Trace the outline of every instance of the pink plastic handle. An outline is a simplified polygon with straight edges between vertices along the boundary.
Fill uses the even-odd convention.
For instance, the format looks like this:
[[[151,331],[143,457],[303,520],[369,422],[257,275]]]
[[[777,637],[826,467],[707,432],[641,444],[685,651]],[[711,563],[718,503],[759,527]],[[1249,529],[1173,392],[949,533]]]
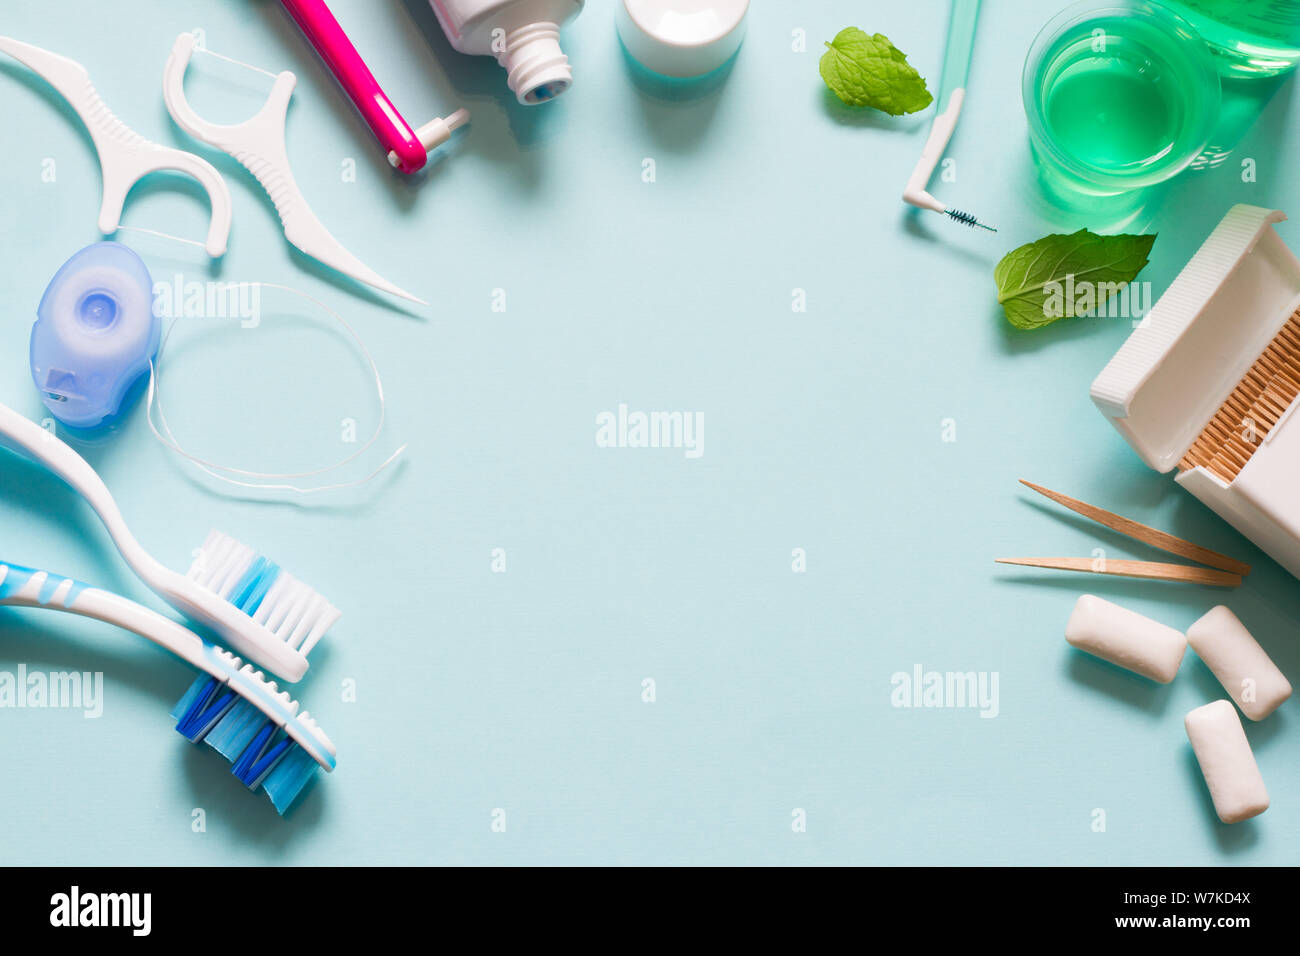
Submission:
[[[415,173],[427,163],[427,152],[415,133],[386,95],[324,0],[280,0],[283,5],[351,100],[380,144],[398,160],[397,167],[404,173]]]

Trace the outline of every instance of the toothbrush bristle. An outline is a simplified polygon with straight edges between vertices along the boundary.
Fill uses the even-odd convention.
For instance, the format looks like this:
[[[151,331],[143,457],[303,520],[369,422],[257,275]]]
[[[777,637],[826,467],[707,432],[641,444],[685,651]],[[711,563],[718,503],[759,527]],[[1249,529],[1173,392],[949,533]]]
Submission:
[[[318,765],[303,748],[295,744],[266,778],[263,788],[267,793],[279,813],[283,814],[299,795],[317,775]]]
[[[944,213],[955,221],[973,228],[981,228],[993,232],[997,232],[996,228],[979,221],[977,217],[970,213],[960,210],[949,208]]]
[[[232,604],[291,648],[306,656],[342,614],[320,594],[250,547],[223,533],[213,530],[191,564],[187,577]]]
[[[238,700],[238,696],[215,678],[205,675],[206,680],[195,694],[193,685],[185,696],[190,702],[177,723],[176,730],[193,743],[199,743],[228,713]]]
[[[265,721],[253,738],[242,751],[232,766],[232,773],[252,791],[263,783],[267,775],[295,744],[269,721]]]
[[[207,673],[200,673],[183,696],[171,710],[170,715],[173,720],[179,722],[190,709],[199,695],[207,689],[208,683],[212,679]]]
[[[236,682],[228,683],[202,672],[171,711],[178,731],[192,743],[205,742],[232,762],[232,772],[250,791],[262,786],[278,811],[282,816],[314,777],[319,764],[310,753],[236,688]],[[219,652],[238,671],[236,681],[252,681],[282,704],[298,732],[319,735],[318,724],[285,692],[281,692],[259,672],[247,665],[240,667],[238,658]]]
[[[265,716],[257,707],[245,700],[240,700],[235,706],[206,736],[206,743],[227,759],[234,762],[253,740],[264,725],[268,722]]]

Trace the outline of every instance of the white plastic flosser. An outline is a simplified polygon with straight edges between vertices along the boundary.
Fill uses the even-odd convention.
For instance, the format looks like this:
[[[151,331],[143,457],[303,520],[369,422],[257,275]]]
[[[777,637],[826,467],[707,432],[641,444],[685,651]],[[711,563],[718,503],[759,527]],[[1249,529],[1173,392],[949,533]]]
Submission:
[[[282,222],[286,239],[302,252],[329,267],[377,289],[422,305],[428,304],[385,279],[361,261],[334,238],[313,213],[293,177],[288,159],[285,130],[289,103],[297,82],[294,72],[283,71],[276,75],[268,100],[254,117],[237,125],[217,125],[201,119],[189,105],[184,92],[184,78],[197,43],[193,33],[182,33],[176,40],[164,70],[163,93],[167,108],[174,121],[191,136],[234,157],[253,175],[269,195]]]
[[[225,181],[211,164],[196,155],[150,141],[133,131],[108,109],[91,82],[86,68],[74,60],[8,37],[0,36],[0,49],[41,76],[63,97],[79,116],[89,132],[97,152],[102,174],[102,201],[97,226],[104,235],[112,235],[119,227],[126,196],[134,185],[147,174],[157,171],[176,171],[190,175],[206,189],[211,207],[210,224],[204,247],[208,255],[215,258],[225,254],[232,220],[232,200]]]
[[[953,0],[940,92],[936,105],[936,114],[927,142],[903,193],[903,200],[916,207],[944,214],[961,223],[995,232],[995,228],[979,221],[973,214],[949,207],[928,192],[928,184],[955,130],[964,102],[980,5],[979,0]]]

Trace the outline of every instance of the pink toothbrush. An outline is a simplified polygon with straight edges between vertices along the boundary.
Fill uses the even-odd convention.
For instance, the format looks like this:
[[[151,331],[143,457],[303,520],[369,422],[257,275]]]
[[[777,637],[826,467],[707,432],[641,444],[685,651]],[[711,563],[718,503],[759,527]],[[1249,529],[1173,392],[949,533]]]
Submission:
[[[387,150],[390,164],[405,173],[412,174],[423,168],[431,151],[448,140],[452,131],[469,121],[469,113],[461,108],[444,119],[438,118],[416,130],[412,129],[386,95],[324,0],[280,0],[283,5],[333,74],[379,142]]]

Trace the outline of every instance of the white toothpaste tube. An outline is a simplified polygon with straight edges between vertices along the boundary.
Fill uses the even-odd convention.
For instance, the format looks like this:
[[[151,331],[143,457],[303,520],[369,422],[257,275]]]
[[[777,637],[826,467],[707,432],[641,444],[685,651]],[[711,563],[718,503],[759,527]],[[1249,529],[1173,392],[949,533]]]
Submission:
[[[1065,639],[1073,646],[1160,683],[1171,683],[1179,668],[1188,643],[1183,633],[1137,613],[1092,595],[1085,594],[1078,599],[1066,627]]]
[[[1215,675],[1229,695],[1247,717],[1257,721],[1269,715],[1291,695],[1292,687],[1287,679],[1236,616],[1226,606],[1217,606],[1192,625],[1187,632],[1188,643]]]
[[[1235,823],[1263,813],[1269,807],[1269,797],[1237,712],[1229,700],[1219,700],[1190,711],[1185,718],[1185,728],[1211,795],[1216,813],[1224,823]]]

